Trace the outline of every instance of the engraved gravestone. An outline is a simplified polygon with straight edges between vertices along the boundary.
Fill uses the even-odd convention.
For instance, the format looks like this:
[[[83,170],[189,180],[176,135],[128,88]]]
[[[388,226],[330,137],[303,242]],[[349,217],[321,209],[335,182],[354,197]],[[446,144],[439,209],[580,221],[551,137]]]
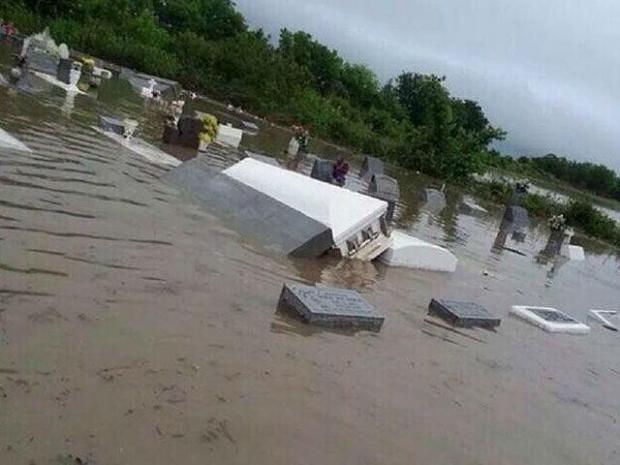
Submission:
[[[374,308],[363,299],[357,292],[350,290],[311,286],[287,283],[283,286],[278,305],[279,310],[291,311],[301,316],[307,323],[315,325],[339,328],[346,328],[363,329],[373,331],[380,331],[384,321],[384,317],[376,312]]]
[[[439,299],[432,299],[429,305],[429,313],[436,315],[454,325],[454,326],[467,328],[476,326],[487,328],[494,328],[500,326],[501,320],[493,316],[483,307],[475,303],[443,300]]]

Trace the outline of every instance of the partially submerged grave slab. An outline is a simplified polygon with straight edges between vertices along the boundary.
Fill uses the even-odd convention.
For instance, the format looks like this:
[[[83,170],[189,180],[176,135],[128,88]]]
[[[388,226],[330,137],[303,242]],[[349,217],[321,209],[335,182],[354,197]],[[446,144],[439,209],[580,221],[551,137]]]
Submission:
[[[0,128],[0,147],[10,150],[13,150],[25,152],[31,152],[31,149],[23,143],[11,135],[7,132]]]
[[[387,202],[319,181],[295,172],[280,168],[250,158],[246,158],[223,171],[224,174],[322,224],[332,230],[334,246],[343,257],[354,258],[369,261],[377,257],[393,244],[384,219],[388,207]],[[289,228],[286,222],[279,225],[283,229]]]
[[[429,243],[399,230],[395,230],[390,234],[393,241],[392,245],[380,256],[380,260],[388,265],[407,268],[444,272],[455,272],[458,261],[455,255],[445,248]]]
[[[582,334],[587,334],[591,331],[588,326],[580,322],[563,312],[554,308],[546,307],[524,306],[513,306],[510,313],[548,332],[555,333]]]
[[[485,308],[478,304],[470,302],[465,302],[437,299],[432,299],[429,305],[429,313],[436,315],[455,326],[467,328],[476,326],[490,329],[500,326],[501,320],[490,314]]]
[[[471,215],[485,215],[489,212],[484,208],[476,203],[473,199],[469,198],[464,198],[461,202],[459,206],[460,211],[466,214]]]
[[[151,162],[171,166],[179,166],[182,162],[174,157],[164,152],[158,148],[138,138],[134,137],[127,138],[111,130],[107,130],[93,126],[92,128],[97,132],[111,139],[133,152],[141,156]]]
[[[335,328],[349,328],[374,331],[380,331],[385,318],[381,315],[356,292],[351,290],[309,286],[300,284],[286,283],[283,287],[277,308],[284,311],[295,312],[310,324]]]
[[[263,245],[267,250],[297,257],[313,258],[321,255],[333,247],[332,232],[328,226],[253,188],[221,172],[207,163],[207,155],[200,155],[164,175],[163,179],[184,191],[208,211],[216,215],[241,234]],[[215,149],[210,146],[209,150]]]
[[[614,331],[619,331],[620,319],[617,311],[613,310],[589,310],[589,317],[597,321],[603,325],[607,329]]]
[[[234,148],[238,148],[242,140],[243,135],[243,131],[228,125],[224,125],[220,124],[218,127],[218,130],[215,141],[222,144],[230,146]]]
[[[249,157],[264,163],[270,164],[277,167],[281,167],[280,162],[275,158],[265,155],[257,153],[247,150],[245,150],[241,155],[243,159]]]

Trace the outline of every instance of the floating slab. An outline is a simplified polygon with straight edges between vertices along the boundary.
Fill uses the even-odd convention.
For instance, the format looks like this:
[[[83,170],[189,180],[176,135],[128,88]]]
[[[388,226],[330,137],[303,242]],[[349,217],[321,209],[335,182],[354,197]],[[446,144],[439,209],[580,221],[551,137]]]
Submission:
[[[552,308],[546,307],[512,306],[510,313],[548,332],[555,333],[580,334],[587,334],[591,331],[588,326],[574,319],[562,311]]]
[[[182,162],[174,157],[164,152],[158,148],[136,137],[126,138],[116,132],[106,131],[98,127],[94,126],[92,128],[99,133],[113,140],[133,152],[141,156],[151,162],[171,166],[179,166]]]
[[[384,165],[382,161],[378,158],[369,156],[365,156],[360,172],[360,177],[368,179],[371,179],[373,175],[380,175],[384,174]]]
[[[5,149],[31,153],[32,151],[30,148],[16,138],[11,135],[7,132],[0,128],[0,147]]]
[[[349,328],[361,330],[380,331],[385,319],[355,291],[350,290],[311,286],[288,283],[283,287],[278,304],[279,310],[294,312],[301,316],[306,322],[313,325],[337,328]]]
[[[478,304],[470,302],[464,302],[439,299],[432,299],[429,305],[429,313],[437,316],[447,321],[457,327],[462,327],[466,328],[475,327],[482,327],[488,329],[496,328],[500,325],[501,320],[491,315],[485,308]]]
[[[243,154],[245,158],[249,157],[258,161],[272,165],[277,167],[281,167],[281,166],[278,160],[274,158],[246,150]]]
[[[470,215],[484,215],[489,214],[487,210],[472,200],[466,198],[461,201],[459,208],[461,212]]]
[[[234,148],[238,148],[241,142],[243,135],[243,131],[234,127],[220,124],[218,128],[218,132],[215,141],[222,144],[230,146]]]
[[[282,203],[331,229],[335,247],[339,249],[343,257],[371,260],[383,253],[391,244],[385,223],[385,216],[388,206],[386,202],[310,178],[301,174],[267,164],[251,158],[247,158],[223,171],[224,174]]]
[[[177,187],[194,199],[197,203],[220,218],[243,236],[249,237],[260,243],[268,250],[273,252],[297,257],[314,258],[323,254],[333,247],[332,231],[328,227],[279,201],[247,185],[228,176],[207,164],[208,155],[201,155],[178,167],[163,176],[164,180]]]
[[[33,71],[33,73],[36,77],[49,83],[66,91],[66,92],[78,94],[82,95],[86,95],[86,92],[81,91],[76,85],[67,84],[61,81],[54,76],[36,71]]]
[[[561,255],[571,260],[578,261],[585,261],[585,252],[582,246],[575,245],[569,244],[565,244],[561,250]]]
[[[620,324],[620,319],[617,311],[613,310],[590,310],[588,316],[588,317],[597,321],[603,325],[603,327],[612,331],[618,331]]]
[[[242,124],[244,128],[243,131],[246,135],[247,134],[251,136],[254,136],[258,134],[260,129],[258,125],[250,121],[242,121]]]
[[[458,261],[456,257],[448,250],[439,246],[429,243],[398,230],[394,230],[391,234],[394,243],[380,256],[380,260],[388,265],[393,266],[432,271],[449,272],[455,272]]]
[[[121,68],[120,78],[128,80],[134,89],[141,92],[142,95],[144,89],[147,89],[150,93],[149,98],[152,94],[152,91],[156,91],[161,97],[168,100],[176,97],[181,92],[181,85],[176,81],[171,80],[151,75],[141,73],[137,73],[132,70],[125,68]],[[152,81],[155,81],[153,85]]]

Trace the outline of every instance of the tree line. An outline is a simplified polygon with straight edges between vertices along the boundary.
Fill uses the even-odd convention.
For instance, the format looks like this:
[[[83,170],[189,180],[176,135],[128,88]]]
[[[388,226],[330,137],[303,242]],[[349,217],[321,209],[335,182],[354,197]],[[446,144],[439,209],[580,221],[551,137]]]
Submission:
[[[558,180],[579,189],[587,191],[599,196],[620,201],[620,176],[613,170],[603,165],[589,162],[577,162],[552,153],[542,156],[522,157],[516,158],[502,155],[495,151],[491,150],[488,155],[488,165],[519,173],[528,176]]]
[[[454,98],[449,94],[443,77],[405,72],[383,85],[366,65],[347,62],[335,51],[317,41],[308,33],[283,29],[276,40],[260,30],[251,30],[231,0],[0,0],[0,15],[11,18],[24,33],[31,33],[48,26],[53,36],[73,48],[124,66],[178,80],[187,88],[233,103],[274,121],[285,124],[299,123],[308,127],[313,134],[364,152],[390,159],[404,167],[453,181],[466,179],[471,173],[482,170],[491,143],[504,137],[506,133],[490,124],[478,102]]]
[[[251,30],[231,0],[0,0],[0,16],[11,18],[24,33],[32,33],[49,26],[54,37],[74,48],[121,65],[180,81],[185,87],[231,103],[283,124],[304,124],[315,135],[360,151],[386,158],[405,168],[417,170],[451,181],[464,181],[471,174],[495,166],[526,174],[550,176],[599,195],[620,200],[620,178],[611,170],[602,165],[574,162],[552,154],[542,157],[512,159],[491,149],[492,143],[505,137],[505,132],[491,124],[476,101],[452,97],[446,88],[444,77],[404,71],[383,85],[366,65],[347,62],[335,51],[317,41],[308,33],[283,29],[277,38],[271,38],[261,30]]]

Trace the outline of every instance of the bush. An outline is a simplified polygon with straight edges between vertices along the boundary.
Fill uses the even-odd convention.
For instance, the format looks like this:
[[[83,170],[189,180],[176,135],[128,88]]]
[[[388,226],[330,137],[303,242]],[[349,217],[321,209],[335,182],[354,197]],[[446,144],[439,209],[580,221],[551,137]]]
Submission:
[[[611,218],[587,202],[579,200],[573,200],[568,204],[563,212],[568,224],[581,229],[586,233],[594,237],[602,239],[620,247],[620,226]]]

